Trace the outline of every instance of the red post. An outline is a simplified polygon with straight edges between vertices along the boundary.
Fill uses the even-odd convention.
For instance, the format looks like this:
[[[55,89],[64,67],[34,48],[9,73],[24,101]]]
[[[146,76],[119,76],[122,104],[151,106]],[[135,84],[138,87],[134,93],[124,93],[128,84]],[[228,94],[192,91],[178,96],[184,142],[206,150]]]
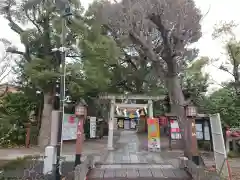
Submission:
[[[77,127],[77,132],[76,147],[75,165],[76,166],[80,164],[81,164],[81,156],[82,152],[83,136],[84,131],[83,127],[84,121],[84,116],[80,116],[79,119]]]

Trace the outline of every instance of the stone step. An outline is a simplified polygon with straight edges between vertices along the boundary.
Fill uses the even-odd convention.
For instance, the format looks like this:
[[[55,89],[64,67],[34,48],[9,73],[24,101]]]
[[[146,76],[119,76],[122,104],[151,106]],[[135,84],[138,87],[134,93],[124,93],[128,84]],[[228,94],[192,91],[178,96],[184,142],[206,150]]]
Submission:
[[[117,169],[121,168],[130,169],[173,169],[174,167],[172,165],[168,164],[148,164],[142,163],[144,164],[139,163],[137,164],[97,164],[96,163],[95,168],[108,169]]]
[[[189,180],[191,179],[187,173],[183,170],[175,168],[170,169],[158,168],[148,168],[142,169],[137,167],[133,169],[131,168],[118,168],[114,169],[106,168],[94,168],[94,169],[90,171],[88,178],[90,180],[124,180],[129,179],[148,180],[160,180],[164,179],[173,180]]]
[[[178,177],[170,177],[172,178],[166,177],[128,177],[127,179],[124,177],[120,178],[122,177],[114,177],[110,178],[89,178],[86,180],[190,180],[193,178],[189,177],[184,178]]]

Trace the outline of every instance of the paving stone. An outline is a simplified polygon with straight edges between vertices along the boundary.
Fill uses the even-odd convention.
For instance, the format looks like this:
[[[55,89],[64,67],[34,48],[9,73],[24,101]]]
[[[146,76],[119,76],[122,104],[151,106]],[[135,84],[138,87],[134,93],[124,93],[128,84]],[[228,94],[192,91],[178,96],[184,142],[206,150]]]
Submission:
[[[100,169],[101,168],[106,169],[120,169],[121,167],[120,163],[119,165],[113,164],[111,165],[101,165]]]
[[[166,169],[162,170],[162,171],[165,177],[172,178],[172,177],[176,177],[176,176],[171,169]]]
[[[183,170],[179,169],[174,169],[172,170],[176,177],[181,177],[185,178],[189,177],[187,173]]]
[[[164,177],[164,175],[161,169],[151,169],[151,170],[153,177],[160,178]]]
[[[162,165],[158,164],[153,164],[152,163],[151,168],[159,169],[162,169]]]
[[[107,157],[106,161],[109,163],[114,163],[114,154],[110,152]]]
[[[164,162],[162,158],[159,156],[153,156],[153,158],[156,163],[160,163]]]
[[[127,169],[126,175],[127,173],[127,178],[135,178],[139,177],[139,173],[138,169]]]
[[[130,164],[130,157],[128,156],[123,156],[122,159],[124,161],[128,161]]]
[[[116,173],[114,169],[105,169],[104,174],[104,178],[114,178]]]
[[[131,168],[140,169],[146,169],[151,168],[151,165],[145,164],[130,164],[132,165],[127,165],[126,169],[127,168]]]
[[[130,159],[131,163],[139,163],[140,162],[137,155],[135,154],[130,154]]]
[[[90,175],[90,178],[103,178],[104,176],[104,171],[106,170],[102,169],[93,169]]]
[[[139,169],[139,177],[153,177],[152,173],[150,169]]]
[[[169,165],[163,164],[162,167],[164,169],[170,169],[175,168],[171,165]]]
[[[142,155],[138,156],[139,162],[142,163],[147,163],[147,160],[145,156],[140,156]]]
[[[115,177],[126,177],[127,176],[127,172],[126,169],[122,168],[123,169],[116,169],[115,172]]]

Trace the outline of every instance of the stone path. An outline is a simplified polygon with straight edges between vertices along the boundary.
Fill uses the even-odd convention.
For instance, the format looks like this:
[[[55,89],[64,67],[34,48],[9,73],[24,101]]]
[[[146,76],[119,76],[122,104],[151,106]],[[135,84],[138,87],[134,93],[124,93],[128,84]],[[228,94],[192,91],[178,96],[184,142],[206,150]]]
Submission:
[[[160,153],[149,152],[143,149],[141,140],[134,131],[122,131],[119,139],[117,143],[118,148],[114,151],[108,152],[102,162],[98,163],[94,169],[90,172],[89,179],[92,180],[99,180],[103,179],[108,180],[134,179],[142,179],[146,180],[155,179],[174,179],[179,180],[186,179],[190,179],[186,172],[175,167],[170,162],[165,160],[167,158],[162,158]]]

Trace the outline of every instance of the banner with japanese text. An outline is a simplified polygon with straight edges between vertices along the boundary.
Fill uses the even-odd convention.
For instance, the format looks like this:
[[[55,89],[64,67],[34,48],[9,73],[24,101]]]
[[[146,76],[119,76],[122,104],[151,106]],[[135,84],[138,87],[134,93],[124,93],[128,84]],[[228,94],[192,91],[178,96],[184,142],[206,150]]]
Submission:
[[[63,128],[62,131],[62,139],[65,140],[75,140],[77,135],[77,131],[78,119],[74,114],[64,114],[64,116],[62,128]]]
[[[160,133],[159,120],[156,118],[150,118],[147,120],[148,128],[148,149],[154,150],[155,151],[159,151],[160,149]]]

